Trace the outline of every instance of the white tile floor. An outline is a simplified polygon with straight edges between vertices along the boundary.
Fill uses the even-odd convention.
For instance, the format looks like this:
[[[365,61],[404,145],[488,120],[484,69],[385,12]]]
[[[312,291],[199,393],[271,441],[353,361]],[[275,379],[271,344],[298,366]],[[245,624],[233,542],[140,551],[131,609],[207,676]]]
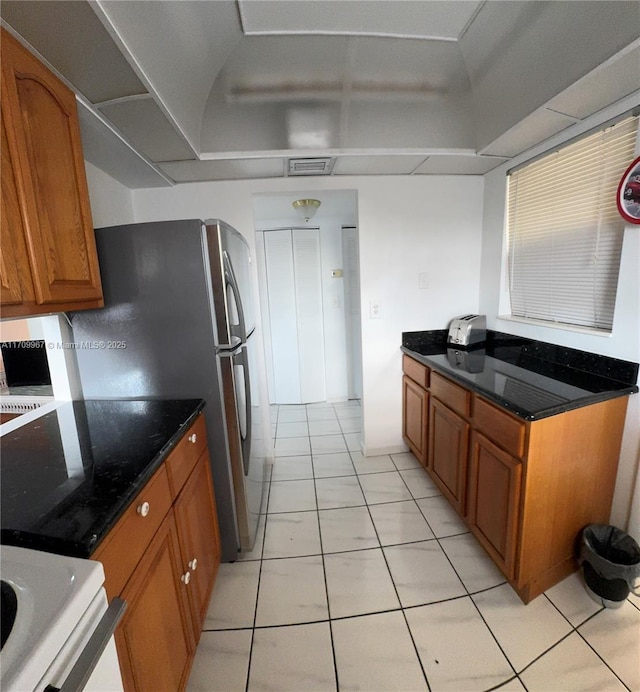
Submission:
[[[577,573],[524,606],[410,453],[364,459],[359,450],[359,409],[358,402],[274,407],[277,455],[268,505],[254,551],[235,563],[221,566],[189,683],[189,691],[241,691],[364,690],[368,692],[428,690],[458,692],[499,688],[506,691],[640,690],[640,598],[630,597],[619,610],[602,609],[589,598]]]

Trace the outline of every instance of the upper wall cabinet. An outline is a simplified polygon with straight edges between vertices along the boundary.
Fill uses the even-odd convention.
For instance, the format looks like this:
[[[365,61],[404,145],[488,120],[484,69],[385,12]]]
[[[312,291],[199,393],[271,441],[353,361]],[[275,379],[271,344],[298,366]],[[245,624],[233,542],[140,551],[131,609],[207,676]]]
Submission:
[[[2,82],[2,211],[0,275],[0,299],[3,317],[15,317],[100,307],[104,305],[79,130],[75,95],[6,31],[2,29],[1,42]]]

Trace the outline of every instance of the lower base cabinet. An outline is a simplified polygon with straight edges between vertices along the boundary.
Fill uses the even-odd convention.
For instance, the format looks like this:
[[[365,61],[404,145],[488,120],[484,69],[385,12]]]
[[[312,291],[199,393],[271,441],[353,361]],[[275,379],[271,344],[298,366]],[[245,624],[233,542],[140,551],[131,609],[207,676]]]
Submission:
[[[189,662],[195,647],[195,642],[186,591],[188,585],[182,580],[180,546],[172,510],[164,520],[132,577],[121,595],[129,606],[116,632],[116,642],[125,690],[173,692],[184,688],[189,671]]]
[[[105,574],[105,586],[109,599],[117,596],[127,601],[128,607],[115,633],[116,645],[126,692],[178,692],[185,689],[220,562],[220,541],[204,422],[204,418],[200,415],[91,557],[103,563]]]

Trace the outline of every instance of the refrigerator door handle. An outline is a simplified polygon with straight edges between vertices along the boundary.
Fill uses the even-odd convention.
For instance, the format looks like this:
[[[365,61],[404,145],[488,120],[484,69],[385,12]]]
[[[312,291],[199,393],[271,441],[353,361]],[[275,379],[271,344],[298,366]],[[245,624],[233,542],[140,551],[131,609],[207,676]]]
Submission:
[[[245,419],[245,433],[241,440],[244,473],[247,477],[249,473],[251,447],[252,425],[252,418],[251,391],[249,375],[249,366],[247,352],[246,348],[241,348],[234,356],[233,362],[234,366],[242,368],[243,372],[244,389]]]
[[[240,337],[242,342],[246,341],[246,328],[243,308],[239,290],[229,255],[226,250],[223,250],[223,262],[225,285],[225,291],[229,286],[233,295],[238,315],[238,325],[234,325],[229,321],[230,335]]]

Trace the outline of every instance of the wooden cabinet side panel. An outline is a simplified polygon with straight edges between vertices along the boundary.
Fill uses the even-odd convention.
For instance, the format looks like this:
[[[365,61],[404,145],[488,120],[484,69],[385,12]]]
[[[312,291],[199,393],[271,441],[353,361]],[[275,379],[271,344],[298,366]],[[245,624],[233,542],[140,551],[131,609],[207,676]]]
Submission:
[[[579,537],[584,526],[590,523],[608,523],[616,477],[627,403],[627,397],[621,397],[533,422],[530,427],[522,516],[520,559],[517,581],[519,586],[527,585],[532,598],[549,587],[545,575],[553,575],[563,563],[577,565],[575,559]]]
[[[407,377],[403,376],[403,437],[408,444],[412,452],[421,463],[426,466],[427,458],[428,398],[428,393]]]
[[[122,596],[128,603],[128,608],[116,632],[116,641],[126,692],[173,692],[184,688],[189,670],[194,643],[184,591],[185,586],[180,580],[180,554],[173,513],[169,513],[159,529]]]
[[[213,586],[220,562],[221,555],[220,540],[208,451],[204,451],[185,486],[174,507],[182,558],[182,571],[190,571],[191,578],[187,587],[191,608],[195,640],[199,639]],[[193,566],[193,559],[197,560],[195,570]]]
[[[28,217],[26,228],[28,249],[37,303],[41,305],[79,301],[95,301],[97,306],[102,305],[102,293],[82,151],[75,95],[9,34],[2,31],[2,64],[3,80],[7,86],[7,98],[4,104],[12,113],[13,135],[16,139],[22,180],[23,207]]]

